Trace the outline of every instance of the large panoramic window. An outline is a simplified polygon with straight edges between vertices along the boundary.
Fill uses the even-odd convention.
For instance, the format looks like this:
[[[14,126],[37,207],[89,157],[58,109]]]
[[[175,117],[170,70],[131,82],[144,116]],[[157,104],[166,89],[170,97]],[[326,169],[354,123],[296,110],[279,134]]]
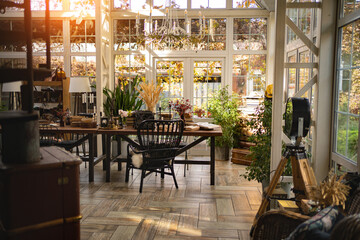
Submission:
[[[137,31],[136,26],[136,20],[134,19],[124,19],[120,20],[114,20],[114,28],[113,26],[114,32],[113,36],[114,38],[114,51],[118,51],[141,50],[145,48],[145,46],[144,42],[140,43],[137,40],[137,35],[143,35],[144,27],[144,21],[143,19],[139,20],[139,27]]]
[[[201,40],[192,45],[193,50],[226,50],[226,18],[206,18],[205,21],[205,26],[206,30],[204,35],[202,39],[198,39]],[[198,36],[201,31],[199,21],[199,19],[192,19],[191,24],[191,33],[193,37]]]
[[[233,49],[236,50],[266,50],[267,26],[267,20],[264,18],[234,18],[234,25],[233,30],[234,34]]]

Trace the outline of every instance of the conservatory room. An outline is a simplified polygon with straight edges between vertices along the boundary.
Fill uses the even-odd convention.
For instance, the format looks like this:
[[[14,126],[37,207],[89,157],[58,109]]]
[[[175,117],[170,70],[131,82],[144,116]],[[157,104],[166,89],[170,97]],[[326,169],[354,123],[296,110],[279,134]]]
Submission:
[[[113,240],[174,239],[224,240],[237,239],[356,239],[360,234],[359,126],[360,120],[360,0],[36,0],[0,0],[0,228],[0,239],[109,239]]]

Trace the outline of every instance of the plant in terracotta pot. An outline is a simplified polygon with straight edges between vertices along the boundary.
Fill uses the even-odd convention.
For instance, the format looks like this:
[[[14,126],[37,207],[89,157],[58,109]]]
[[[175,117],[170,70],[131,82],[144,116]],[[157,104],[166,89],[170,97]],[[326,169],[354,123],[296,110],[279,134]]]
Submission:
[[[225,150],[225,160],[229,160],[229,150],[233,147],[234,141],[233,137],[236,124],[241,113],[238,109],[240,105],[241,101],[238,95],[234,93],[230,94],[228,90],[228,86],[220,89],[214,93],[213,97],[209,100],[209,104],[208,111],[213,119],[214,124],[219,124],[222,128],[223,136],[215,138],[215,145],[218,150]]]

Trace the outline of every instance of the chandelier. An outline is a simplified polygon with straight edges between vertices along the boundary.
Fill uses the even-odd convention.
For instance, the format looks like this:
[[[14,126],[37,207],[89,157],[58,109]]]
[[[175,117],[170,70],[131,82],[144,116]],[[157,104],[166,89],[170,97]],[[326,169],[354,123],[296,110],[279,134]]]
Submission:
[[[162,19],[152,19],[152,9],[150,9],[150,13],[148,18],[144,20],[144,31],[142,35],[140,32],[140,13],[136,17],[136,34],[139,42],[145,43],[147,44],[152,43],[156,48],[161,49],[165,49],[171,47],[180,48],[180,49],[189,47],[190,46],[196,47],[201,42],[204,37],[206,33],[206,29],[205,16],[199,11],[199,18],[198,22],[195,26],[200,30],[195,34],[190,34],[190,29],[191,23],[186,9],[184,13],[185,18],[179,20],[177,15],[179,7],[176,3],[172,2],[165,9],[165,13]]]

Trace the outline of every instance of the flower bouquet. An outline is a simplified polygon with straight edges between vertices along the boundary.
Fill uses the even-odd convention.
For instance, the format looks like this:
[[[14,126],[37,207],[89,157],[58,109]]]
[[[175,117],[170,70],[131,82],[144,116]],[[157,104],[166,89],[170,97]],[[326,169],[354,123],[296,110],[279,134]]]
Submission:
[[[190,114],[191,112],[192,106],[189,99],[187,99],[181,98],[183,99],[178,99],[173,101],[169,101],[169,104],[173,110],[175,110],[184,121],[185,118],[185,114]]]

